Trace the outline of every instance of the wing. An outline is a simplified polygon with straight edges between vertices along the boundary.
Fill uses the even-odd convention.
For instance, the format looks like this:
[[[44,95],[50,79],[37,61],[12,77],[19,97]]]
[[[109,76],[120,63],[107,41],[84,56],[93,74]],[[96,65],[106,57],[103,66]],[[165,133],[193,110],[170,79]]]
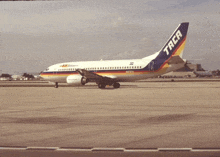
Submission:
[[[172,58],[168,61],[169,67],[169,71],[175,71],[179,69],[184,68],[186,65],[186,63],[181,57],[177,56],[172,56]]]
[[[90,82],[114,82],[115,77],[113,76],[103,76],[96,74],[92,72],[90,72],[84,69],[77,69],[76,71],[82,76],[87,77],[85,78],[89,79]]]

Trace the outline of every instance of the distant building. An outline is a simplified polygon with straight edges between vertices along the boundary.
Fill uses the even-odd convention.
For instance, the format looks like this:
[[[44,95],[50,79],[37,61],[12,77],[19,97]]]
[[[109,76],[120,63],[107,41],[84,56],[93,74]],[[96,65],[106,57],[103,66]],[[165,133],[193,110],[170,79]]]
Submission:
[[[206,71],[202,68],[201,64],[197,64],[187,63],[188,64],[184,67],[176,71],[179,72],[193,71]]]
[[[11,76],[13,80],[21,80],[22,76],[20,75],[13,75]]]
[[[0,77],[1,82],[2,81],[7,81],[12,79],[9,77]]]
[[[196,71],[206,71],[202,68],[201,64],[194,64],[187,62],[186,66],[176,71],[173,71],[168,73],[161,76],[163,78],[179,78],[194,77],[199,77],[193,72]]]

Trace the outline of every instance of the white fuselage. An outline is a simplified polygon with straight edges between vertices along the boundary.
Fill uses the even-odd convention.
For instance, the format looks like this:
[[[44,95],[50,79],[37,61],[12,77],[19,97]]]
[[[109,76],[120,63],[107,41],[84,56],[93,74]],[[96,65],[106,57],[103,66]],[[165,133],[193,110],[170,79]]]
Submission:
[[[147,78],[152,77],[158,76],[162,74],[167,72],[168,68],[161,70],[163,69],[161,69],[157,71],[148,71],[144,70],[144,69],[158,53],[154,53],[156,54],[146,57],[142,59],[120,60],[111,60],[91,61],[71,62],[59,63],[51,66],[46,69],[41,75],[44,79],[49,81],[54,82],[66,83],[66,78],[70,75],[75,75],[79,74],[75,71],[78,69],[84,69],[88,71],[93,72],[99,75],[108,77],[116,80],[120,82],[127,81],[133,81]]]

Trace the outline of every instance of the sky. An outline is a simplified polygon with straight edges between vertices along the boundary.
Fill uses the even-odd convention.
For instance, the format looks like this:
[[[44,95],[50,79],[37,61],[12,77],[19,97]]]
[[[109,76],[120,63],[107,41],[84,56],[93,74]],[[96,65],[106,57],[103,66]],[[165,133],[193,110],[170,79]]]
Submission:
[[[220,0],[137,0],[68,0],[64,1],[9,1],[5,2],[1,1],[0,10],[0,73],[21,74],[25,72],[30,73],[36,73],[44,70],[51,65],[64,62],[105,60],[136,59],[142,58],[152,54],[160,50],[176,28],[182,22],[189,22],[189,27],[185,49],[183,54],[183,58],[195,64],[201,64],[205,70],[215,70],[220,69]]]

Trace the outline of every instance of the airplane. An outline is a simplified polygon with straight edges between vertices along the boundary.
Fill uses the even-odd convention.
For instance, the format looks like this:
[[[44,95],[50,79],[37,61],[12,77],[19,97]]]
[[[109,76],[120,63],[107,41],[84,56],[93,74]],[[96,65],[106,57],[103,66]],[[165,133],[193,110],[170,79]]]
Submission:
[[[112,86],[115,88],[120,88],[120,82],[130,82],[154,77],[159,76],[166,73],[177,70],[185,66],[186,60],[182,59],[182,56],[186,41],[186,39],[189,23],[185,22],[179,24],[179,25],[168,40],[161,50],[147,57],[140,59],[118,60],[111,60],[91,61],[69,62],[61,63],[50,66],[40,74],[41,78],[55,84],[55,88],[58,88],[58,83],[66,83],[70,85],[77,86],[84,85],[89,82],[96,82],[99,88],[104,89],[107,85]]]
[[[193,71],[193,72],[196,76],[197,77],[212,77],[213,75],[211,72],[207,71]]]

